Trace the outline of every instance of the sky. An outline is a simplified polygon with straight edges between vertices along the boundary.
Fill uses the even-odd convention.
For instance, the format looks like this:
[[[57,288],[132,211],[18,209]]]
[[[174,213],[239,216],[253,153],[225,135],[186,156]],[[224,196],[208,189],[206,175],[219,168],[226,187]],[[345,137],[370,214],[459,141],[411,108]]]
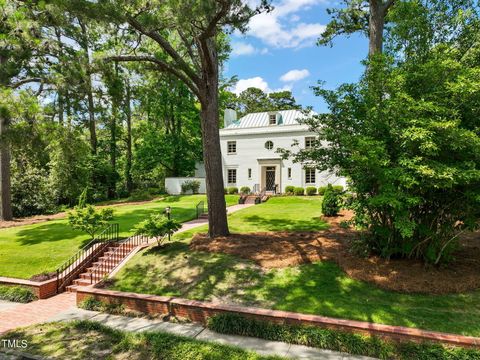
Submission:
[[[224,67],[224,77],[238,76],[238,82],[231,90],[237,93],[251,86],[259,88],[267,92],[282,90],[291,90],[298,103],[304,106],[312,106],[316,112],[327,112],[328,108],[322,99],[314,95],[311,87],[322,81],[327,89],[332,89],[343,83],[354,82],[358,80],[363,70],[361,63],[368,53],[368,43],[366,38],[360,34],[349,37],[340,37],[334,40],[333,47],[316,45],[316,41],[330,19],[325,9],[339,6],[337,0],[273,0],[274,9],[271,13],[256,15],[250,22],[248,30],[245,35],[237,32],[231,35],[232,54]],[[247,0],[254,4],[256,0]]]

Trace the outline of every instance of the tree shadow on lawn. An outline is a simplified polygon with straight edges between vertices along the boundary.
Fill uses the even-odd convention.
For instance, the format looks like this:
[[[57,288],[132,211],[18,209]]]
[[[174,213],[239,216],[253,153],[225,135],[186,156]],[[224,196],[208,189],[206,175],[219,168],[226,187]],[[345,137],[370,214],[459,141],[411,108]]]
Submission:
[[[259,228],[259,231],[314,231],[325,230],[329,228],[328,223],[324,221],[317,217],[314,217],[309,220],[300,220],[281,218],[267,218],[257,215],[250,215],[248,216],[243,216],[241,219],[242,221],[255,226]]]
[[[63,222],[51,222],[38,226],[25,228],[18,231],[16,238],[21,245],[34,245],[46,242],[50,242],[61,241],[75,238],[82,235],[82,232],[71,229],[67,223]],[[81,240],[81,244],[86,244],[89,240],[87,235],[86,239]]]
[[[118,290],[168,296],[176,296],[199,300],[218,300],[230,303],[348,319],[403,326],[416,327],[423,329],[466,334],[480,336],[480,324],[477,320],[480,309],[468,304],[479,297],[469,297],[464,294],[448,296],[438,296],[403,294],[383,290],[369,284],[349,278],[337,265],[329,262],[320,262],[293,267],[268,270],[262,269],[251,262],[239,259],[233,256],[194,251],[190,251],[185,243],[171,243],[164,247],[145,251],[141,256],[144,260],[123,270],[120,280],[112,287]]]

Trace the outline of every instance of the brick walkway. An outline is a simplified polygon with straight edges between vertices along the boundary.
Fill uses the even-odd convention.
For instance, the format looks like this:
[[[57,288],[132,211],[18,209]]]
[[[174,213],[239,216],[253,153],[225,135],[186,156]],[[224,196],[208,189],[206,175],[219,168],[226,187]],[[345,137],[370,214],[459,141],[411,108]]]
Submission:
[[[54,316],[65,311],[76,308],[76,294],[72,293],[63,293],[47,299],[34,301],[26,304],[19,304],[0,311],[0,334],[18,327],[22,327],[44,322]]]

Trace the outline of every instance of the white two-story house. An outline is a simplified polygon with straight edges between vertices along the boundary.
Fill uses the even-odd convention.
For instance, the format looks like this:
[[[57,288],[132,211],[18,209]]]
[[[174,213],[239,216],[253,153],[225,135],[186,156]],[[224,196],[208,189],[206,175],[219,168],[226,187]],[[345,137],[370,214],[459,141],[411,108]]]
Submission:
[[[305,116],[301,111],[294,110],[254,113],[248,114],[238,120],[234,110],[227,109],[224,118],[224,128],[220,130],[220,136],[223,165],[224,182],[226,187],[234,186],[238,187],[247,186],[256,193],[264,189],[268,192],[284,193],[286,186],[304,187],[311,186],[317,187],[329,184],[346,186],[346,180],[337,176],[332,172],[325,171],[321,172],[304,164],[295,163],[290,159],[285,160],[275,151],[279,148],[291,149],[292,143],[296,140],[300,148],[308,148],[315,138],[315,134],[309,131],[307,125],[301,124],[297,121]]]

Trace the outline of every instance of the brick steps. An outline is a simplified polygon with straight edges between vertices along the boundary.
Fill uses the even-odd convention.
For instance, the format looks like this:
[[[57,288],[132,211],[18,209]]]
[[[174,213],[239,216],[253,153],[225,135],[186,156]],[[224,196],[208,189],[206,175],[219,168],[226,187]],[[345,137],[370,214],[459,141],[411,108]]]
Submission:
[[[72,281],[72,284],[66,287],[66,291],[69,292],[75,293],[79,287],[92,285],[98,282],[104,278],[104,276],[108,274],[130,254],[137,246],[132,244],[116,244],[107,248],[94,259],[90,267],[86,268],[84,272],[80,274],[77,278]],[[101,268],[100,272],[94,273],[97,268]],[[117,251],[122,247],[121,253]]]

